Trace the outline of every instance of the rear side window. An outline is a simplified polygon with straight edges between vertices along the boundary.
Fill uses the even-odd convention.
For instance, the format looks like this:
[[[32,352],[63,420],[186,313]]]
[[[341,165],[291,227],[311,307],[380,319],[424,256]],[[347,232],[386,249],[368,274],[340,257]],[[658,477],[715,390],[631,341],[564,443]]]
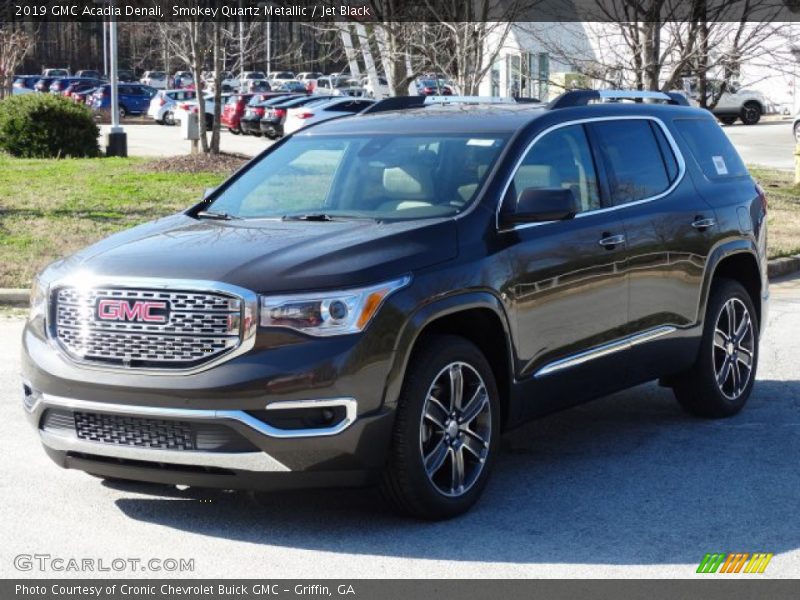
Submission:
[[[687,145],[693,157],[706,177],[711,180],[719,180],[748,175],[745,166],[726,135],[713,119],[675,119],[674,125],[680,135]]]
[[[591,127],[600,153],[608,170],[608,176],[612,205],[619,205],[653,197],[667,190],[674,179],[669,171],[677,177],[677,166],[673,164],[675,159],[665,140],[660,144],[655,131],[659,127],[647,119],[629,119],[593,123]]]

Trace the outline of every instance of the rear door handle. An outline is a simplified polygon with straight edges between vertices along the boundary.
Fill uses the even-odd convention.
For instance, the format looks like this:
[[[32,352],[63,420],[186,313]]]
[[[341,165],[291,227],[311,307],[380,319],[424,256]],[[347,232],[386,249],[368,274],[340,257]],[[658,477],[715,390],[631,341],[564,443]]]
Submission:
[[[700,231],[703,231],[712,227],[716,224],[715,218],[705,218],[698,216],[691,224],[694,228]]]
[[[620,234],[616,235],[608,235],[604,234],[604,237],[600,239],[598,243],[602,246],[609,250],[614,248],[618,245],[624,244],[625,240],[625,236]]]

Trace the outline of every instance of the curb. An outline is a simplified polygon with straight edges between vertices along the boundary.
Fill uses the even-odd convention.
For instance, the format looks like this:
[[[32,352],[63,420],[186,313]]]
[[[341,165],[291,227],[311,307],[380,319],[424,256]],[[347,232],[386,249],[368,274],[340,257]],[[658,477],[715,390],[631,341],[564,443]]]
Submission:
[[[768,261],[768,276],[770,280],[793,272],[800,271],[800,254],[795,256],[785,257],[774,259]],[[26,305],[29,301],[30,290],[23,288],[12,288],[10,289],[0,289],[0,305]]]

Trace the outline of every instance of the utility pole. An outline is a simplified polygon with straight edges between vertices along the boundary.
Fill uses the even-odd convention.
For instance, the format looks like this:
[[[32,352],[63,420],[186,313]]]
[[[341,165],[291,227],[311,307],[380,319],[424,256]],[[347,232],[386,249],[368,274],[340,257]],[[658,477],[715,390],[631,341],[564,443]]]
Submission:
[[[119,114],[118,81],[118,53],[117,22],[116,17],[112,16],[109,23],[110,61],[111,115],[111,127],[107,137],[106,152],[107,156],[127,156],[127,143],[125,131],[120,125]],[[110,5],[112,9],[112,14],[117,0],[110,0]]]
[[[108,44],[107,39],[107,24],[105,20],[102,23],[102,32],[103,54],[103,75],[108,77],[109,73],[108,58],[107,48]]]

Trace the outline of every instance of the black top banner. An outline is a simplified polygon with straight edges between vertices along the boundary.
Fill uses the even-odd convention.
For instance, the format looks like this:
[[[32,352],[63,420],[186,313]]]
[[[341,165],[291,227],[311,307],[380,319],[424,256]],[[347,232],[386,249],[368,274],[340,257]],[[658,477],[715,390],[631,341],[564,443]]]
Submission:
[[[490,21],[513,22],[575,22],[580,21],[613,22],[619,21],[678,22],[697,20],[712,22],[759,22],[800,20],[800,0],[458,0],[272,0],[0,0],[0,22],[48,22],[70,21],[95,22],[112,20],[143,22],[224,21],[364,22],[481,22]]]

